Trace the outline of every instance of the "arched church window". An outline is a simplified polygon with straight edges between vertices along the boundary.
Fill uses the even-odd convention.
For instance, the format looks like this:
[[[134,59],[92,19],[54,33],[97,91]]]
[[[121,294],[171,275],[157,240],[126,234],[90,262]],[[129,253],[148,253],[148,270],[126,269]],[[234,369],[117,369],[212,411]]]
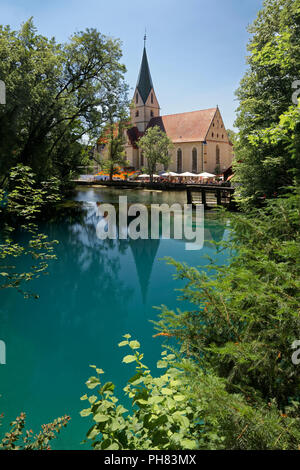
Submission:
[[[139,115],[139,111],[137,110],[135,115],[136,115],[137,118]]]
[[[218,144],[216,147],[216,165],[219,165],[220,163],[220,150]]]
[[[182,173],[182,150],[179,148],[177,151],[177,171],[178,173]]]
[[[151,109],[150,114],[152,118],[154,115],[153,111]]]
[[[192,171],[193,173],[197,173],[197,149],[195,148],[193,148],[192,153]]]

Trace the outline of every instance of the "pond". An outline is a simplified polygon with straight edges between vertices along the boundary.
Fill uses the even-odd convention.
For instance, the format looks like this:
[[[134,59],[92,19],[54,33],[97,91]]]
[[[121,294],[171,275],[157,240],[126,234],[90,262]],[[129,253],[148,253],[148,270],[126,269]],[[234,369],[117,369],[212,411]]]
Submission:
[[[106,188],[79,187],[73,201],[82,202],[73,217],[66,208],[66,214],[46,224],[41,228],[50,238],[60,241],[56,248],[57,260],[49,262],[48,274],[30,283],[30,290],[39,294],[39,300],[25,299],[13,290],[0,291],[0,339],[5,341],[7,349],[7,364],[0,366],[0,411],[5,413],[1,436],[8,424],[21,412],[26,412],[28,428],[38,432],[41,424],[50,422],[56,417],[68,414],[72,419],[68,426],[53,443],[53,449],[83,449],[82,441],[90,425],[88,418],[80,418],[79,411],[86,406],[79,398],[87,391],[85,382],[91,374],[90,364],[94,364],[106,371],[104,378],[116,384],[118,396],[122,397],[122,390],[133,371],[133,366],[120,363],[126,351],[117,346],[124,334],[129,333],[140,342],[144,355],[144,362],[151,367],[154,375],[159,374],[155,364],[160,357],[162,340],[154,337],[155,331],[150,321],[157,318],[158,311],[152,307],[164,304],[173,309],[186,307],[178,299],[179,293],[175,290],[183,286],[182,282],[173,280],[175,270],[161,258],[170,257],[194,266],[205,266],[207,254],[219,263],[227,263],[228,253],[218,250],[210,241],[220,241],[228,236],[228,229],[215,212],[205,212],[205,242],[201,250],[193,251],[186,250],[184,240],[166,239],[150,240],[100,240],[96,235],[97,216],[95,210],[96,202],[117,203],[119,194],[127,196],[130,203],[140,202],[145,204],[178,202],[185,203],[185,193],[136,190],[122,190]]]

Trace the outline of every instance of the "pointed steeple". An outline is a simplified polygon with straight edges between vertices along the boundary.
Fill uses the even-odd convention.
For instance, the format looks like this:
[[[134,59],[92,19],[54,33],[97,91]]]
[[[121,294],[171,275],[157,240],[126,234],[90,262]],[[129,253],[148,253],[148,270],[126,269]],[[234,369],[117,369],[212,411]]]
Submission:
[[[131,120],[133,127],[137,127],[139,132],[145,132],[148,125],[151,119],[160,115],[160,108],[154,89],[147,57],[145,42],[146,44],[146,34],[144,40],[144,46],[142,60],[137,83],[133,98],[131,110]],[[134,165],[139,167],[139,162]]]
[[[150,93],[153,88],[153,85],[149,67],[146,50],[145,45],[144,47],[142,61],[140,70],[137,84],[137,88],[142,99],[144,104],[145,104]]]

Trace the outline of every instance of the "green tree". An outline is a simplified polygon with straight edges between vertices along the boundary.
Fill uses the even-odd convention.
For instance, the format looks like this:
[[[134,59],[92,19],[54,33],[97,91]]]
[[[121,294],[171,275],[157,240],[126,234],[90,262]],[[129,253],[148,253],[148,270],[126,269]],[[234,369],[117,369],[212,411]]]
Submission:
[[[22,165],[18,165],[11,169],[9,177],[9,193],[0,190],[0,212],[1,216],[0,231],[0,289],[15,288],[26,297],[32,295],[23,288],[31,280],[37,278],[47,270],[49,260],[55,259],[54,246],[57,241],[49,241],[47,236],[39,231],[36,219],[47,206],[59,201],[58,182],[55,178],[50,178],[47,182],[37,185],[35,177],[30,168]],[[14,262],[21,256],[27,261],[28,271],[20,273]],[[17,241],[22,234],[23,242]]]
[[[295,163],[286,152],[282,142],[261,142],[260,147],[254,147],[251,142],[251,136],[259,131],[272,127],[278,124],[280,116],[287,111],[292,104],[293,84],[300,76],[300,9],[298,0],[265,0],[263,8],[249,30],[252,35],[248,48],[250,54],[248,58],[249,67],[236,94],[239,100],[238,116],[235,124],[239,129],[238,140],[235,144],[236,163],[235,164],[236,180],[242,183],[240,190],[243,201],[246,205],[256,202],[259,197],[265,196],[270,197],[275,192],[285,192],[282,188],[293,183]]]
[[[21,26],[20,31],[11,31],[9,27],[0,26],[0,79],[6,83],[6,105],[0,107],[0,165],[1,185],[7,179],[10,167],[20,163],[31,167],[41,182],[51,176],[56,176],[62,181],[70,179],[81,161],[83,136],[88,135],[92,138],[99,136],[100,127],[108,118],[106,112],[110,90],[122,82],[125,69],[120,63],[121,53],[120,42],[102,35],[95,28],[73,34],[68,43],[61,44],[38,34],[31,19]]]
[[[126,157],[125,147],[126,141],[126,131],[129,126],[129,119],[128,112],[129,108],[128,91],[127,85],[118,81],[109,92],[105,110],[105,114],[107,115],[107,121],[103,129],[100,140],[104,142],[106,149],[106,158],[99,162],[104,169],[109,171],[110,179],[112,181],[115,168],[121,166],[126,166],[128,163]]]
[[[237,132],[234,131],[230,129],[226,129],[227,134],[230,142],[234,145],[235,144],[238,137]]]
[[[157,164],[162,164],[166,167],[170,162],[170,152],[173,146],[172,141],[168,137],[158,126],[154,126],[149,128],[146,132],[144,136],[138,141],[138,146],[142,152],[143,152],[148,173],[149,173],[151,183],[153,180],[153,174],[155,173]]]

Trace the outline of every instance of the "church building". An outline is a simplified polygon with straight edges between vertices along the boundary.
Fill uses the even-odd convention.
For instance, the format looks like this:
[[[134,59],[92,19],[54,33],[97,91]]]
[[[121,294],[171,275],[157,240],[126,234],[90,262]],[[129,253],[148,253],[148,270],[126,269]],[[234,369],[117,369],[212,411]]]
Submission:
[[[174,145],[168,170],[179,173],[188,172],[198,173],[207,172],[220,175],[232,165],[233,154],[232,145],[228,137],[220,111],[218,107],[196,111],[161,116],[159,103],[154,89],[147,57],[145,45],[144,47],[141,66],[131,108],[131,127],[127,130],[126,143],[126,153],[129,166],[139,169],[147,165],[137,145],[138,140],[150,127],[157,126],[166,133]]]

